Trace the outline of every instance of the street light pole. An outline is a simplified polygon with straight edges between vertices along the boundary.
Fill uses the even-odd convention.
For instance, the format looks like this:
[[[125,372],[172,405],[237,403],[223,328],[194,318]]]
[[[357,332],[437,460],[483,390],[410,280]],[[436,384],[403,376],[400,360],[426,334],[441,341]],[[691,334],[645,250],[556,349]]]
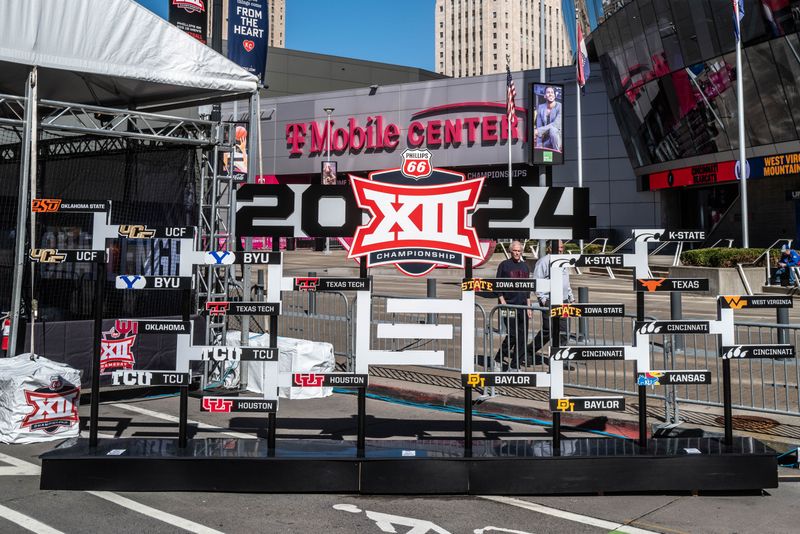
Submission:
[[[330,163],[331,143],[331,116],[335,108],[328,107],[323,109],[327,115],[326,127],[327,133],[327,143],[326,158],[326,162]],[[324,255],[331,255],[330,246],[330,238],[326,237],[325,240],[325,246]]]

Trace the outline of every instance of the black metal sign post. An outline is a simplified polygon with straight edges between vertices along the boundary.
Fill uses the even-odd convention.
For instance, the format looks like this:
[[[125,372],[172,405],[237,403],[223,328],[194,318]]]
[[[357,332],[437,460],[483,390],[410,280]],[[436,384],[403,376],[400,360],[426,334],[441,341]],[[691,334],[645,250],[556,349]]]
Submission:
[[[273,411],[268,413],[267,445],[268,449],[268,456],[275,456],[277,423],[277,413]],[[269,347],[278,348],[278,315],[271,315],[269,318],[270,329],[269,336]],[[280,237],[272,236],[271,241],[271,251],[280,253]],[[277,283],[281,283],[278,279]]]
[[[366,433],[366,388],[358,388],[357,409],[357,456],[361,458],[365,456]],[[368,278],[367,259],[362,257],[359,264],[359,276],[362,278]]]
[[[473,450],[472,431],[472,395],[473,387],[468,380],[464,386],[464,456],[468,458],[472,457]],[[473,262],[471,257],[465,257],[465,278],[469,279],[473,279]],[[488,354],[483,357],[488,359]]]
[[[188,383],[179,387],[180,394],[179,407],[179,435],[178,446],[182,449],[186,447],[188,442],[188,433],[187,429],[188,423],[188,393],[189,385]],[[190,322],[191,308],[191,288],[182,289],[182,320],[186,322]]]
[[[647,448],[647,393],[646,386],[638,385],[638,422],[639,438],[638,443],[641,448]],[[645,300],[643,291],[636,291],[636,321],[644,321],[645,313]],[[637,376],[640,369],[636,369]]]

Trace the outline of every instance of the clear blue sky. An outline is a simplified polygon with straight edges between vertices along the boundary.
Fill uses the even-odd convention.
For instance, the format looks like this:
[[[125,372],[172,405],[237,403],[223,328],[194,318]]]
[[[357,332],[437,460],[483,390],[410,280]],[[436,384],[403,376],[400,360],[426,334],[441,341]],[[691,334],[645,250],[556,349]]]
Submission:
[[[286,0],[286,48],[422,68],[434,71],[434,41],[435,37],[434,18],[435,0]]]

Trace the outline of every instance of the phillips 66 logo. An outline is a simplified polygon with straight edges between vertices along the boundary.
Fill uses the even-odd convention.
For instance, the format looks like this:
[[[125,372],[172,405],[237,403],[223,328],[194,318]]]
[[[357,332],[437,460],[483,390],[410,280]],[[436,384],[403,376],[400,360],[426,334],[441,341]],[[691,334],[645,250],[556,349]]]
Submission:
[[[368,180],[351,176],[351,184],[359,207],[368,210],[371,216],[367,224],[358,227],[349,250],[349,258],[366,257],[367,267],[393,264],[404,273],[411,276],[424,276],[438,265],[464,268],[464,257],[479,259],[483,257],[475,229],[468,224],[468,213],[475,210],[483,184],[483,178],[466,180],[464,174],[431,167],[430,154],[427,150],[408,150],[403,153],[403,168],[370,173]]]

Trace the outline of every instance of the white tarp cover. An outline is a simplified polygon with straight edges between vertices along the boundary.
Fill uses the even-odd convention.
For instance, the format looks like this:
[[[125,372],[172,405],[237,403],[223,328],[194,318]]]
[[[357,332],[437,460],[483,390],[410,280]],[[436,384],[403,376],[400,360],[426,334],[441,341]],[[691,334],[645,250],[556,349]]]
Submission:
[[[29,352],[12,358],[0,358],[0,443],[30,443],[64,439],[78,436],[80,427],[78,410],[79,406],[81,379],[80,371],[61,363],[52,361],[42,357],[31,360]]]
[[[253,93],[257,88],[257,78],[132,0],[1,0],[0,8],[0,93],[24,95],[24,85],[30,66],[39,66],[39,98],[106,106],[143,106],[222,97],[226,94]]]

